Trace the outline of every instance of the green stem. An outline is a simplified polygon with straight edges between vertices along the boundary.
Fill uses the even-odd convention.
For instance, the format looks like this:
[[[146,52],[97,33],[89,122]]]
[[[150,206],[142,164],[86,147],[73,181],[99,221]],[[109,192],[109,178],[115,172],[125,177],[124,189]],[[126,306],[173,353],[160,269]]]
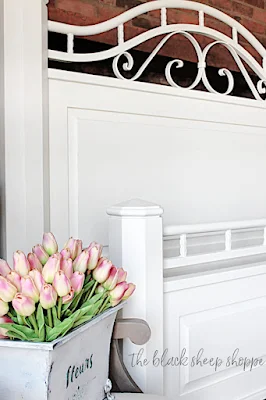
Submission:
[[[85,285],[90,281],[91,277],[91,275],[87,275],[85,279],[84,285]]]
[[[14,316],[10,313],[12,312],[8,312],[7,316],[8,315],[13,321]]]
[[[90,300],[93,295],[98,284],[98,283],[96,280],[92,288],[92,289],[89,294],[86,300],[84,301]]]
[[[98,313],[96,314],[99,314],[104,310],[106,306],[109,301],[109,296],[108,296],[101,307]]]
[[[58,304],[58,318],[60,321],[61,317],[62,303],[62,297],[59,297]]]
[[[52,314],[51,309],[51,308],[47,310],[48,322],[49,327],[52,328],[53,328]]]
[[[34,329],[36,334],[39,336],[39,332],[35,316],[34,312],[30,317],[29,315],[29,319]]]

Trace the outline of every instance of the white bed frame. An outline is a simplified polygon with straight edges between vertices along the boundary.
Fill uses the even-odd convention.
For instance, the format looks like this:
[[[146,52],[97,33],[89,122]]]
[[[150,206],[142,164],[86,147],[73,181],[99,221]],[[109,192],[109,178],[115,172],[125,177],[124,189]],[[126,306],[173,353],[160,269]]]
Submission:
[[[88,242],[95,239],[105,244],[105,251],[117,266],[127,266],[131,280],[137,283],[137,292],[124,310],[124,316],[145,318],[152,328],[152,338],[145,347],[141,362],[146,357],[148,366],[131,366],[131,353],[141,350],[128,343],[124,343],[124,359],[132,375],[144,392],[168,395],[176,400],[262,400],[266,398],[265,366],[258,366],[249,372],[240,367],[226,367],[225,362],[216,370],[209,366],[154,367],[152,362],[155,350],[161,356],[166,348],[170,357],[179,357],[185,348],[190,361],[202,347],[206,358],[218,357],[224,361],[239,347],[241,357],[266,357],[266,221],[265,217],[266,191],[265,179],[266,163],[266,107],[261,95],[265,93],[266,71],[266,50],[249,31],[225,14],[199,3],[179,0],[165,0],[148,2],[104,23],[88,27],[77,27],[51,22],[47,23],[46,1],[29,0],[25,1],[3,0],[0,4],[0,43],[1,87],[0,94],[4,112],[1,121],[1,168],[5,218],[2,222],[2,253],[10,257],[15,248],[26,250],[45,230],[52,229],[62,245],[68,235],[82,237]],[[182,34],[194,46],[198,59],[198,73],[194,83],[187,89],[181,88],[172,80],[171,67],[182,68],[182,60],[171,61],[166,67],[165,74],[169,87],[135,81],[168,39],[175,34]],[[227,48],[237,63],[255,100],[227,96],[234,87],[234,77],[225,67],[218,72],[228,80],[228,88],[224,94],[218,94],[211,86],[206,75],[206,58],[211,46],[201,49],[192,33],[206,35]],[[92,61],[114,58],[113,67],[117,79],[47,69],[48,57],[55,60],[72,61]],[[111,29],[118,29],[118,45],[109,50],[91,54],[75,54],[73,37],[97,34]],[[164,37],[132,80],[125,80],[118,61],[123,54],[127,61],[122,67],[129,72],[134,65],[129,50],[146,40],[163,34]],[[140,14],[157,9],[161,10],[161,25],[130,40],[124,41],[124,24]],[[167,24],[167,8],[182,8],[198,11],[199,24]],[[67,34],[68,48],[66,53],[47,50],[47,31]],[[232,38],[203,25],[207,14],[225,23],[232,28]],[[240,45],[238,35],[245,38],[261,57],[261,64]],[[258,77],[258,86],[252,84],[243,60]],[[192,90],[201,80],[209,94]],[[153,201],[133,200],[122,202],[127,198],[139,198]],[[108,208],[109,223],[105,213]]]

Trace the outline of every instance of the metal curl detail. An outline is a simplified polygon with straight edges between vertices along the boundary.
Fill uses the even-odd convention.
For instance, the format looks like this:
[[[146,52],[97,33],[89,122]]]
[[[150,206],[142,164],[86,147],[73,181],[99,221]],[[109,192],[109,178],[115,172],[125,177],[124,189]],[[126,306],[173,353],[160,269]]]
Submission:
[[[253,95],[256,100],[262,100],[261,94],[266,94],[266,80],[262,79],[258,82],[256,87],[251,79],[247,70],[244,65],[242,60],[233,46],[223,41],[216,41],[209,44],[202,50],[194,36],[189,33],[180,30],[172,32],[164,37],[154,49],[133,77],[129,78],[124,77],[120,71],[118,65],[119,61],[122,56],[126,57],[126,62],[122,64],[123,71],[131,71],[134,65],[134,60],[132,56],[129,52],[124,52],[117,55],[113,61],[113,72],[117,78],[125,80],[136,81],[142,74],[153,59],[168,40],[173,36],[179,34],[188,39],[194,48],[198,59],[198,70],[197,75],[193,83],[187,87],[183,87],[177,84],[172,77],[171,70],[174,65],[176,69],[184,68],[184,62],[179,59],[172,60],[168,62],[165,68],[165,76],[169,85],[184,90],[190,90],[195,88],[201,81],[207,90],[211,93],[223,95],[227,95],[231,94],[234,88],[234,78],[232,72],[225,68],[221,68],[218,72],[219,76],[227,78],[228,82],[227,89],[222,93],[215,90],[209,82],[206,72],[206,60],[209,52],[215,45],[223,45],[231,54],[247,83]]]

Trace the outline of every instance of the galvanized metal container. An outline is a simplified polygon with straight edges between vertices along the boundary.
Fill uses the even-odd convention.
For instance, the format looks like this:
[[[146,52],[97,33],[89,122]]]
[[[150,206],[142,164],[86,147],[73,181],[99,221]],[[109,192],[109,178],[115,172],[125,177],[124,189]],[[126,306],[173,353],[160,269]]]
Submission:
[[[5,340],[0,340],[0,400],[7,400],[104,400],[104,387],[108,378],[109,356],[110,342],[114,323],[117,312],[122,305],[109,310],[62,338],[49,343],[33,343]]]

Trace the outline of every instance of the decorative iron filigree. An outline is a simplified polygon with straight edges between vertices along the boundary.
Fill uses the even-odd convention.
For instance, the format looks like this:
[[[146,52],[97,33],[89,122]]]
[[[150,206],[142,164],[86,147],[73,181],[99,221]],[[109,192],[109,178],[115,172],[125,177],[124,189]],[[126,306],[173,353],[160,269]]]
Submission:
[[[235,61],[256,100],[262,100],[262,95],[266,93],[266,50],[258,40],[243,26],[227,15],[213,8],[197,2],[182,0],[156,0],[138,6],[110,20],[96,25],[85,27],[67,25],[49,21],[49,30],[55,32],[66,34],[68,38],[68,48],[67,53],[49,50],[49,58],[62,61],[86,62],[97,61],[113,58],[113,72],[118,79],[137,81],[151,62],[168,40],[175,35],[181,35],[188,39],[194,48],[198,61],[198,68],[197,75],[193,83],[185,88],[177,84],[172,75],[172,68],[180,69],[184,67],[184,63],[181,59],[171,60],[165,68],[165,76],[169,85],[176,88],[188,90],[194,89],[201,81],[208,92],[219,94],[209,82],[206,72],[206,62],[208,54],[214,46],[221,45],[227,49]],[[74,52],[74,37],[94,35],[117,28],[118,40],[118,45],[110,49],[94,53],[80,54]],[[136,17],[149,11],[161,9],[161,25],[144,32],[129,40],[124,41],[124,24]],[[122,74],[120,60],[123,56],[127,60],[121,65],[124,72],[132,71],[135,61],[129,51],[130,50],[146,41],[161,35],[165,35],[133,77],[127,78]],[[178,8],[198,11],[198,24],[167,24],[167,8]],[[205,14],[214,17],[232,28],[232,38],[220,32],[205,26]],[[227,95],[231,93],[234,87],[234,78],[232,72],[225,68],[221,68],[218,72],[221,77],[226,77],[228,82],[226,90],[220,94]],[[262,65],[242,46],[238,42],[238,34],[243,36],[262,58]],[[194,33],[209,37],[215,40],[203,49],[193,35]],[[244,64],[245,62],[259,79],[257,85],[254,84]]]

